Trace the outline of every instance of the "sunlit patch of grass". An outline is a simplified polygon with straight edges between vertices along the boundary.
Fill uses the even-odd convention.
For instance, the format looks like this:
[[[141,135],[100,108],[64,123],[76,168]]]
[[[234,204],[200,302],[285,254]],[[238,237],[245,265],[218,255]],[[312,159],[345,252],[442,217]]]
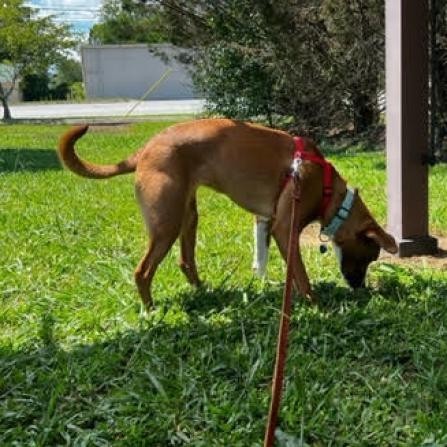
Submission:
[[[61,170],[53,150],[64,126],[3,126],[0,132],[0,300],[0,445],[134,445],[260,446],[270,397],[270,385],[285,268],[275,247],[272,251],[267,282],[253,278],[250,267],[252,243],[252,217],[221,196],[204,189],[199,191],[198,265],[206,286],[196,290],[187,285],[177,266],[178,246],[174,247],[155,277],[154,294],[157,310],[144,316],[131,275],[148,241],[134,196],[131,176],[102,181],[88,181]],[[381,262],[369,269],[369,289],[352,292],[342,282],[334,257],[309,247],[302,252],[321,304],[317,309],[295,300],[284,398],[282,404],[280,426],[285,433],[312,446],[410,446],[447,444],[447,307],[446,272],[422,267],[406,268]],[[361,194],[381,223],[385,218],[385,175],[381,153],[359,153],[331,156],[342,175],[361,190]],[[99,131],[87,135],[80,143],[80,151],[87,159],[110,162],[120,160],[169,123],[136,124],[113,133]],[[434,168],[431,179],[432,228],[446,233],[444,166]]]
[[[348,182],[351,186],[359,188],[360,193],[365,202],[371,210],[374,216],[382,223],[386,223],[386,208],[387,202],[386,179],[386,169],[385,158],[382,153],[372,152],[360,152],[347,155],[330,155],[329,157],[340,173]],[[430,194],[429,199],[430,218],[429,223],[431,232],[436,235],[445,235],[447,232],[447,204],[445,198],[447,195],[447,182],[442,180],[446,178],[447,172],[447,166],[443,163],[430,168],[429,187]]]

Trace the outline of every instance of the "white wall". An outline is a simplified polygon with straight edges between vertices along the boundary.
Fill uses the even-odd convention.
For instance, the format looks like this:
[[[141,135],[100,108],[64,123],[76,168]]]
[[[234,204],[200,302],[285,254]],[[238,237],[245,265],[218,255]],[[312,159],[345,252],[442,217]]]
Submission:
[[[171,59],[168,65],[158,56],[150,52],[147,45],[143,44],[136,45],[119,45],[85,46],[81,48],[84,81],[87,98],[96,98],[116,97],[125,98],[141,98],[145,93],[166,71],[170,66],[173,70],[171,73],[155,91],[149,95],[147,99],[185,99],[197,97],[192,88],[192,83],[189,75],[184,67]],[[152,45],[158,51],[163,50],[172,56],[176,51],[172,46],[166,45]]]

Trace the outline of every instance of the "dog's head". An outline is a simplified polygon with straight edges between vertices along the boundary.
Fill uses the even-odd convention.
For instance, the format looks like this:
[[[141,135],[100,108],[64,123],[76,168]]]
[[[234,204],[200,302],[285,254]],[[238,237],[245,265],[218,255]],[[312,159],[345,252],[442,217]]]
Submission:
[[[381,248],[390,253],[396,253],[398,249],[394,238],[380,227],[371,215],[361,199],[356,192],[356,198],[349,217],[334,237],[332,242],[338,259],[341,271],[348,284],[353,288],[363,287],[365,283],[366,272],[371,262],[375,261],[378,257]]]

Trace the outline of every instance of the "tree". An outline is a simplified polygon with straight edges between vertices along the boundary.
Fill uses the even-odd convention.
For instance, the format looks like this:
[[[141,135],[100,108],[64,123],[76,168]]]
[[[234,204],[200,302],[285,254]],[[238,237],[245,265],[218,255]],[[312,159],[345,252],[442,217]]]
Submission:
[[[22,94],[22,99],[25,101],[38,101],[43,99],[48,100],[50,97],[49,78],[48,73],[44,72],[45,73],[31,73],[25,74],[22,78],[20,82],[20,87]]]
[[[165,42],[167,39],[162,29],[161,23],[162,19],[159,6],[151,4],[145,5],[143,3],[130,0],[104,0],[101,10],[101,22],[93,26],[89,35],[89,41],[92,43],[107,44],[128,43],[156,43]]]
[[[350,111],[355,133],[362,133],[378,122],[378,108],[377,103],[379,91],[384,89],[384,4],[383,0],[323,0],[322,5],[322,16],[329,34],[331,43],[329,49],[333,72],[333,76],[338,80],[338,84],[345,92]]]
[[[447,9],[447,0],[438,0],[432,2],[432,7],[434,7],[435,19],[432,32],[431,73],[432,77],[431,82],[433,107],[431,111],[432,140],[434,155],[443,161],[447,161],[447,17],[446,13]]]
[[[357,0],[350,2],[342,0],[227,0],[220,2],[210,2],[206,0],[158,0],[166,25],[172,29],[173,40],[195,49],[195,57],[190,59],[196,87],[204,93],[211,111],[230,116],[245,118],[262,115],[300,131],[319,132],[336,128],[343,129],[353,125],[356,132],[362,132],[378,122],[377,96],[383,85],[384,24],[383,0]]]
[[[107,0],[104,27],[113,34],[116,41],[148,41],[147,33],[142,35],[132,31],[145,18],[157,18],[152,27],[170,42],[193,50],[193,57],[188,57],[195,87],[205,96],[209,110],[213,113],[239,118],[265,117],[269,122],[294,128],[302,132],[320,132],[353,127],[354,133],[362,133],[379,123],[378,97],[384,86],[384,0],[224,0],[217,2],[204,0]]]
[[[11,115],[8,104],[8,100],[19,78],[31,73],[41,74],[46,71],[51,64],[55,63],[60,56],[68,49],[74,46],[74,42],[68,26],[55,24],[51,17],[38,18],[35,10],[25,6],[23,0],[1,0],[0,5],[0,62],[9,67],[10,81],[8,86],[0,81],[0,101],[3,107],[4,113],[3,120],[11,120]]]
[[[34,72],[25,74],[20,81],[20,87],[24,101],[53,100],[66,100],[71,94],[71,90],[74,84],[82,84],[82,67],[80,62],[73,59],[63,57],[59,57],[57,62],[47,70],[41,73]]]
[[[74,83],[82,81],[82,66],[80,62],[71,58],[60,58],[58,62],[55,65],[55,74],[52,83],[55,85],[66,83],[67,85],[71,85]]]
[[[49,84],[50,90],[49,92],[51,99],[60,100],[64,100],[72,96],[73,88],[78,88],[78,86],[82,86],[82,66],[80,62],[76,60],[68,58],[61,58],[56,64],[54,68],[55,72],[52,76]]]

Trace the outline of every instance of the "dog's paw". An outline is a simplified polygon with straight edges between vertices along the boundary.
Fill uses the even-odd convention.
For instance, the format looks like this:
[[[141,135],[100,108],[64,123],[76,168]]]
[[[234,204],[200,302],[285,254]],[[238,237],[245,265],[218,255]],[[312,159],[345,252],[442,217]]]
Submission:
[[[213,288],[212,283],[202,280],[201,280],[199,284],[196,287],[199,292],[201,291],[208,292],[212,290],[213,290]]]
[[[138,315],[140,319],[147,319],[153,316],[153,315],[156,310],[155,306],[153,304],[147,305],[140,303]]]

